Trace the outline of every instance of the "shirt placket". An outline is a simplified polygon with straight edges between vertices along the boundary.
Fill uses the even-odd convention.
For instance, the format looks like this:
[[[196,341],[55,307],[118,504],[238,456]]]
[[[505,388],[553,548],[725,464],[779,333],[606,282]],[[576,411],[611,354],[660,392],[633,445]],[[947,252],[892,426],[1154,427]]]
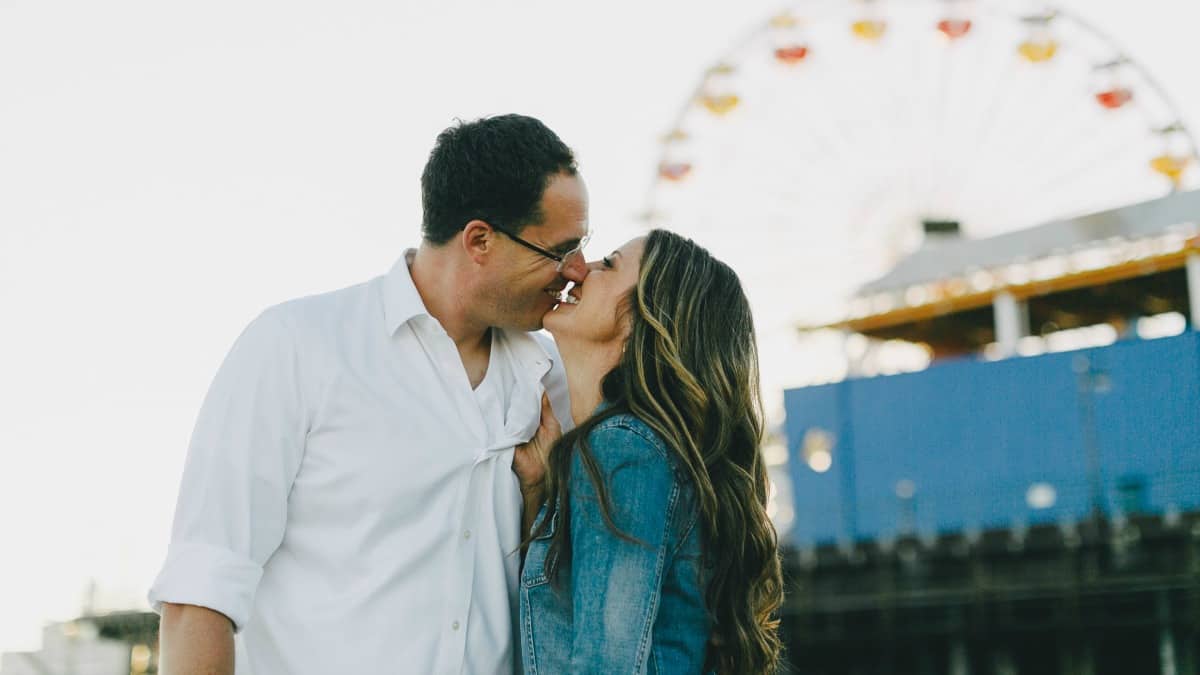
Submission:
[[[479,472],[473,465],[467,478],[463,512],[457,520],[459,528],[455,535],[453,563],[455,568],[449,576],[445,619],[447,636],[443,642],[444,648],[441,672],[456,675],[465,671],[467,631],[475,580],[476,544],[478,538],[473,530],[477,517],[478,495],[482,488],[477,484]]]
[[[446,381],[451,383],[450,390],[455,407],[464,426],[462,438],[471,439],[473,455],[462,471],[456,485],[460,496],[461,512],[451,515],[451,522],[458,524],[452,535],[455,540],[445,586],[446,600],[440,631],[443,635],[438,672],[454,675],[464,672],[466,656],[466,643],[474,583],[477,537],[473,531],[477,519],[479,495],[484,489],[477,483],[478,467],[477,458],[487,444],[487,426],[473,392],[456,346],[437,322],[433,321],[431,327],[433,334],[432,339],[439,369]]]

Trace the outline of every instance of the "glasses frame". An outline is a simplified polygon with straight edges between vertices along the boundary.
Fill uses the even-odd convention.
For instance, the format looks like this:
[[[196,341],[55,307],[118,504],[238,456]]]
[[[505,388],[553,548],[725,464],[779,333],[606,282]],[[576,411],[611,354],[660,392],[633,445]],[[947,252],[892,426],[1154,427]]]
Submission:
[[[532,251],[556,263],[555,271],[560,273],[570,259],[576,255],[582,256],[582,251],[589,241],[593,232],[589,230],[575,247],[563,254],[557,254],[530,242],[510,232],[504,228],[491,224],[494,230],[503,234],[515,242]]]

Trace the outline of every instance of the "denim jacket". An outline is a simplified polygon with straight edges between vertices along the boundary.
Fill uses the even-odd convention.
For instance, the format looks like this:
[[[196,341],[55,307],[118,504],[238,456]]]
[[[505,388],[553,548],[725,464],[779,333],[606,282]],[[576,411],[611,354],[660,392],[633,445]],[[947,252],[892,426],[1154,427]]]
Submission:
[[[596,492],[576,452],[570,476],[570,506],[571,562],[559,566],[557,587],[551,585],[545,570],[550,536],[558,529],[560,513],[556,513],[546,533],[530,544],[522,571],[520,594],[521,659],[525,674],[558,675],[647,673],[652,674],[701,674],[711,625],[705,604],[700,565],[701,544],[697,502],[693,486],[659,436],[633,415],[623,414],[604,421],[591,432],[588,440],[610,493],[613,521],[621,531],[645,544],[630,542],[617,537],[603,521]],[[547,514],[544,506],[537,520]]]

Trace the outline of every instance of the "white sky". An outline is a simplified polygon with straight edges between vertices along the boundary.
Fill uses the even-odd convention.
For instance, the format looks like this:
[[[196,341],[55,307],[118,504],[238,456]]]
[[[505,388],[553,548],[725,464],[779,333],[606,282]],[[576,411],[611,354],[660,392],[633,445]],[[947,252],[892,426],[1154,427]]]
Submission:
[[[516,111],[539,116],[576,149],[591,192],[596,254],[631,237],[657,154],[656,142],[703,70],[740,36],[779,8],[778,2],[633,1],[414,2],[238,0],[197,3],[0,0],[0,651],[36,648],[42,623],[77,615],[89,577],[96,579],[102,608],[139,606],[165,551],[175,493],[191,425],[212,374],[237,333],[261,308],[289,298],[353,284],[384,272],[403,248],[418,241],[419,173],[436,134],[455,118]],[[1200,128],[1200,88],[1193,34],[1200,12],[1193,0],[1076,0],[1070,3],[1117,39],[1161,79],[1193,128]],[[720,256],[721,240],[702,240]]]

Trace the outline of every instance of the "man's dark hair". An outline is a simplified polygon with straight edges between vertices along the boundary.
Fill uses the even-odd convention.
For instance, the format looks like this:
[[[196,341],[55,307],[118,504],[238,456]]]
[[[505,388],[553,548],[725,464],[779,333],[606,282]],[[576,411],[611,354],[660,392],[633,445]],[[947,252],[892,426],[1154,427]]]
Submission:
[[[422,173],[423,220],[422,231],[424,239],[434,245],[441,245],[448,241],[472,219],[481,219],[517,235],[525,225],[542,223],[540,201],[550,179],[560,173],[576,175],[577,167],[573,153],[556,134],[537,119],[520,115],[511,114],[464,122],[460,122],[440,133]]]

